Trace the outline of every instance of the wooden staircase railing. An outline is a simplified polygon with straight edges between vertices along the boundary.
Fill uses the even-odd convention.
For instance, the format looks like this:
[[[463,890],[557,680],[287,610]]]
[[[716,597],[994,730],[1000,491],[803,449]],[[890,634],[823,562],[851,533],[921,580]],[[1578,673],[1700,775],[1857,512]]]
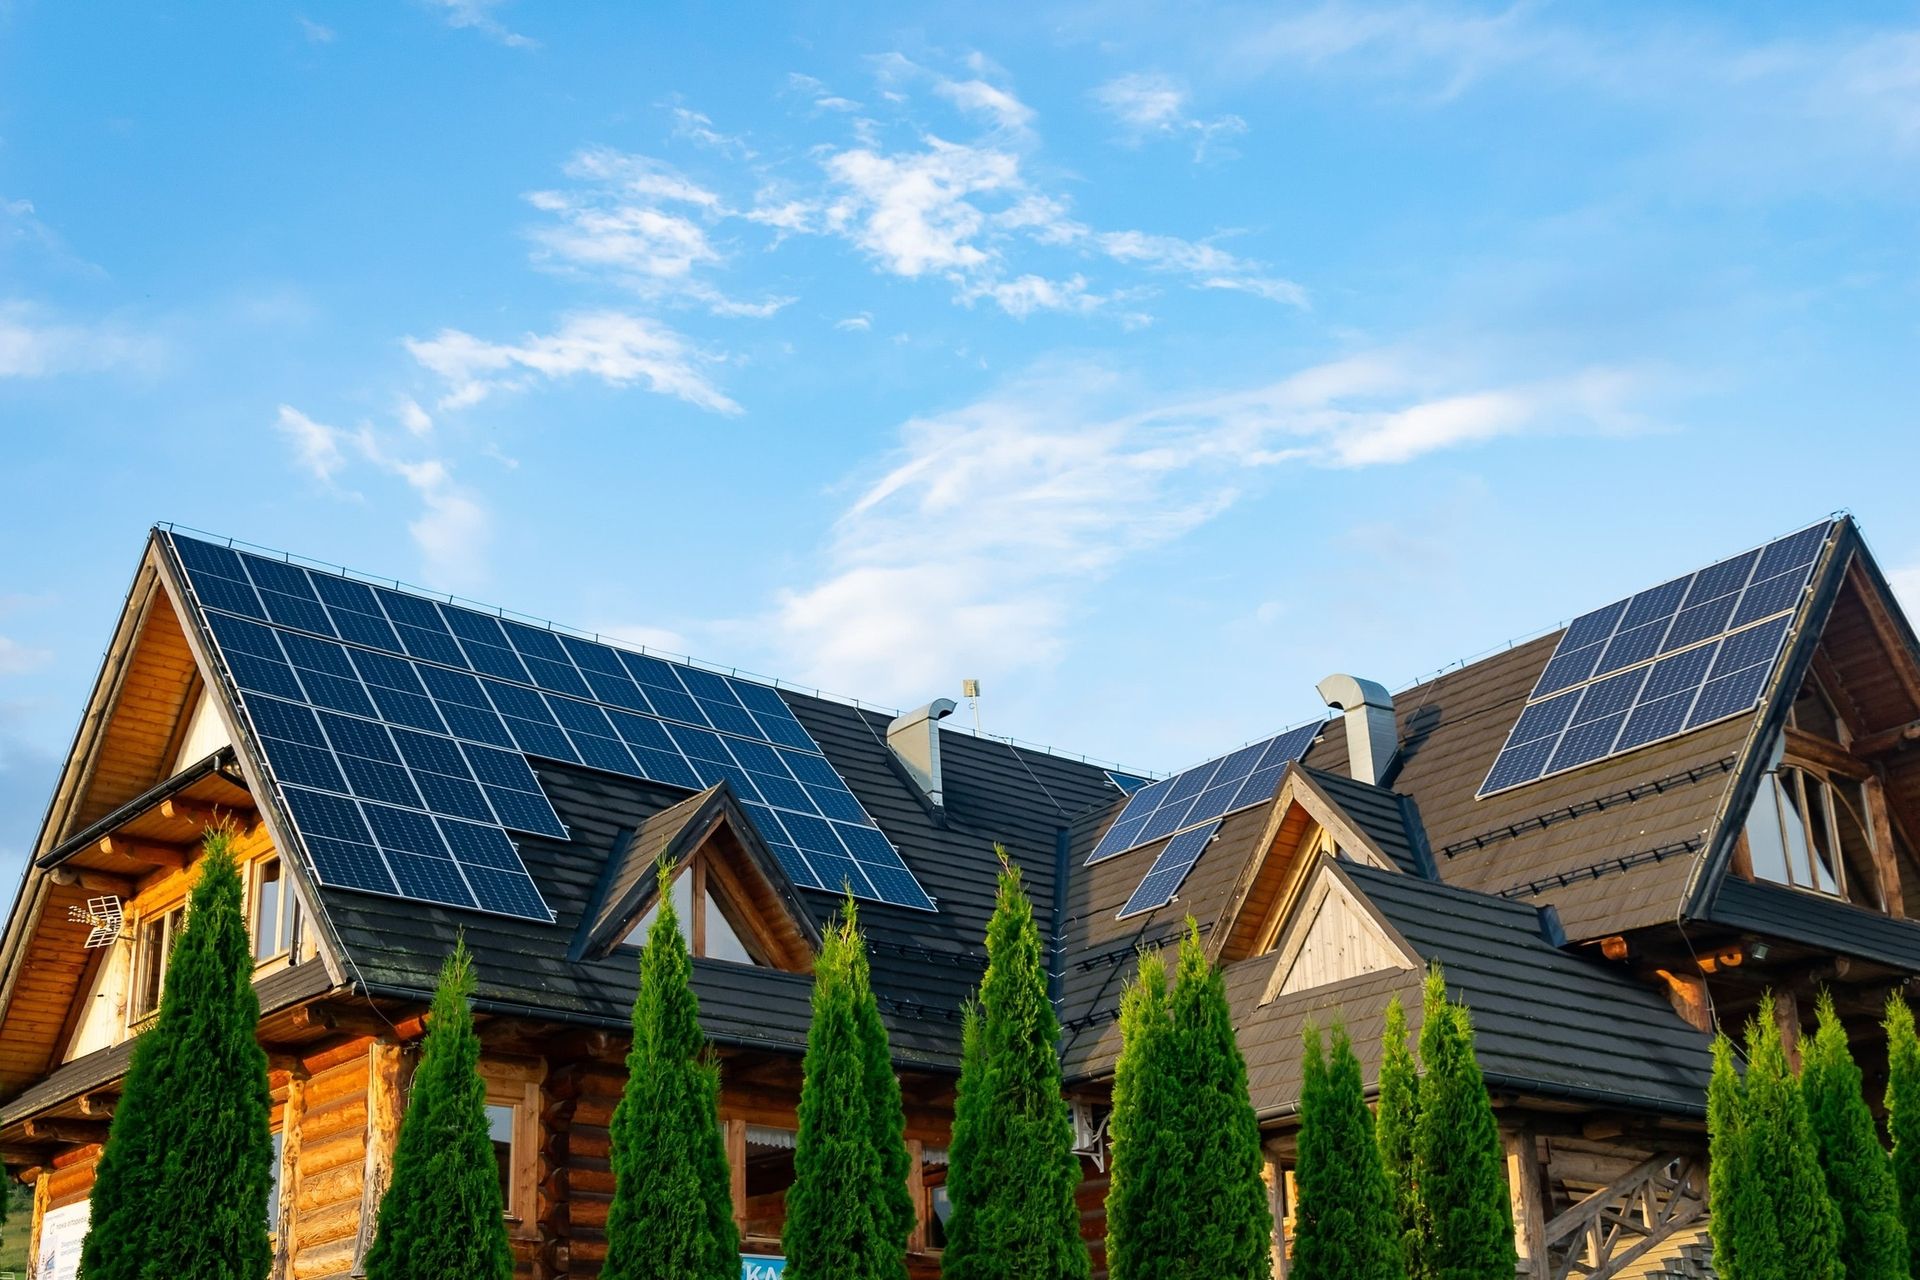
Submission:
[[[1586,1196],[1545,1225],[1547,1280],[1605,1280],[1706,1213],[1705,1160],[1696,1155],[1665,1153],[1649,1158],[1613,1183]]]

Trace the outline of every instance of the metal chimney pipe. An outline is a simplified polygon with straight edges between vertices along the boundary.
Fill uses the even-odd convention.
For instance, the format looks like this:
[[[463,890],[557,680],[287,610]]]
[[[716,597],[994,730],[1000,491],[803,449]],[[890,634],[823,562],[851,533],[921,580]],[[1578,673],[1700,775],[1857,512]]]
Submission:
[[[1379,683],[1336,672],[1319,682],[1316,689],[1327,705],[1343,711],[1351,775],[1361,781],[1377,786],[1384,777],[1397,751],[1397,730],[1392,695]]]

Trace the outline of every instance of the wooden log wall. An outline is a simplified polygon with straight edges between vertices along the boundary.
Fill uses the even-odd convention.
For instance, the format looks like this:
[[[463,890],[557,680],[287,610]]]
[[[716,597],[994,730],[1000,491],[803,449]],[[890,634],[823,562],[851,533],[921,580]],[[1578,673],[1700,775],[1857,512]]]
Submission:
[[[366,1171],[371,1040],[355,1040],[310,1059],[304,1088],[295,1160],[281,1192],[287,1203],[290,1238],[286,1266],[276,1280],[344,1280],[352,1274],[360,1233],[362,1200]]]

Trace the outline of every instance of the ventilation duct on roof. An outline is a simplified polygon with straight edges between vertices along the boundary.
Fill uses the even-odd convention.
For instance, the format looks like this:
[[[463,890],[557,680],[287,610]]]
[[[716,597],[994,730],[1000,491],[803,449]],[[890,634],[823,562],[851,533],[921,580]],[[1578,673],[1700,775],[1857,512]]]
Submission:
[[[889,724],[887,732],[888,746],[913,783],[923,792],[930,803],[937,807],[943,806],[938,722],[953,713],[957,704],[951,699],[941,698],[900,716]]]
[[[1397,731],[1392,696],[1378,683],[1344,674],[1333,674],[1320,681],[1316,689],[1327,705],[1343,711],[1350,770],[1353,777],[1368,784],[1380,785],[1397,750]]]

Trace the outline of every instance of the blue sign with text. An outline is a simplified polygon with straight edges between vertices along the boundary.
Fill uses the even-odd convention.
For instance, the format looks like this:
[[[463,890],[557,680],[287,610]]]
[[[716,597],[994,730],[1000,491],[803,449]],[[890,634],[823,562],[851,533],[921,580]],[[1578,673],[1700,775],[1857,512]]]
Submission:
[[[784,1274],[785,1258],[761,1255],[742,1255],[742,1280],[775,1280]]]

